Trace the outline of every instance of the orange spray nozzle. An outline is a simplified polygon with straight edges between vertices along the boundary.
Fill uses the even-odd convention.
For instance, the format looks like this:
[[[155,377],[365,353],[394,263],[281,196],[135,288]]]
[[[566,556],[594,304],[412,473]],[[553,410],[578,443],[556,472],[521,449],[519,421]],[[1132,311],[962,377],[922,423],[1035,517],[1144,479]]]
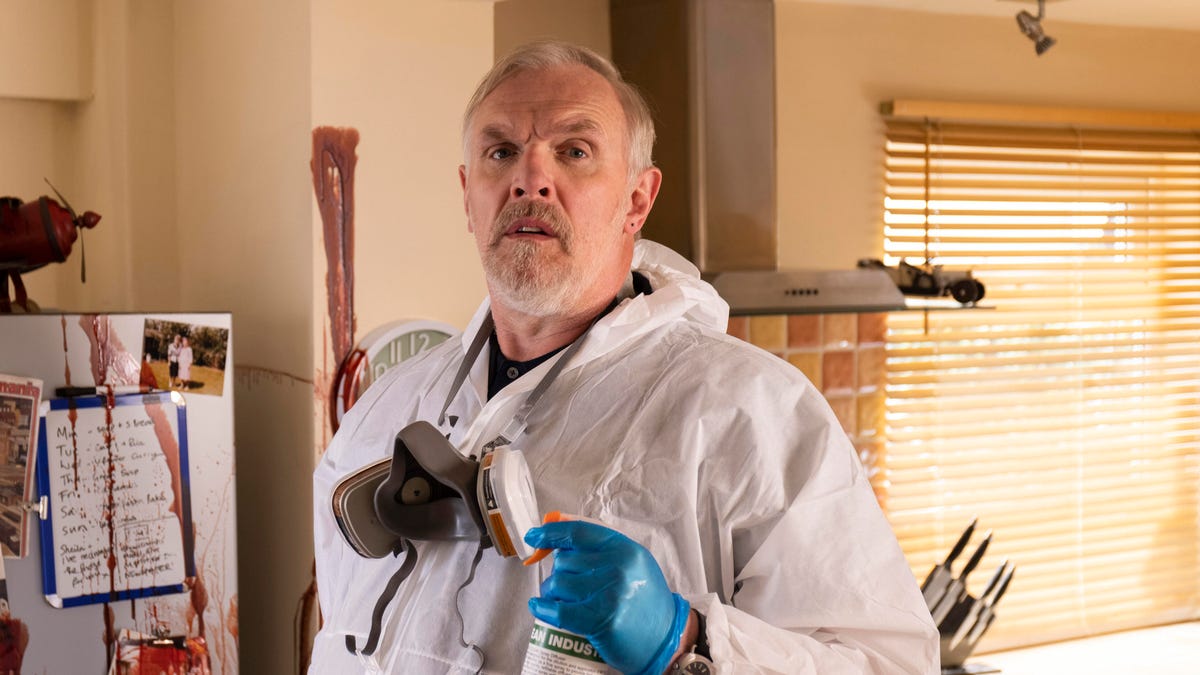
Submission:
[[[553,549],[536,549],[534,553],[527,559],[521,563],[526,566],[531,566],[541,561],[551,554]],[[543,518],[543,524],[572,519],[557,510],[553,510],[545,514]]]

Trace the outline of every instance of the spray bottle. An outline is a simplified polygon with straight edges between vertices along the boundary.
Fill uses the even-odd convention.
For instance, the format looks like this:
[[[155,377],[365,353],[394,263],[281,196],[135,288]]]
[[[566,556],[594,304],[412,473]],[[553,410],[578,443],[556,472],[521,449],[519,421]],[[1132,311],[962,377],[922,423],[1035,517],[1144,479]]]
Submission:
[[[535,619],[526,653],[521,675],[611,675],[618,672],[606,665],[594,647],[586,638],[553,626]],[[543,523],[557,522],[564,520],[590,520],[552,510],[544,516]],[[535,564],[550,554],[550,549],[539,549],[522,563],[527,566]]]

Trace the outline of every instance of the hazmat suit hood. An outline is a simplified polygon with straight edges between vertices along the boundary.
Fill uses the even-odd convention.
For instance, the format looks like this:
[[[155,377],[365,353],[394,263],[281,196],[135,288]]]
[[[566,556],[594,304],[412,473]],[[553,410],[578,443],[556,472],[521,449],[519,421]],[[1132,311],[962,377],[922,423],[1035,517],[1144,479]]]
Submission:
[[[643,275],[650,283],[653,293],[624,298],[614,310],[597,322],[590,332],[587,340],[568,366],[568,371],[603,356],[619,346],[646,335],[668,324],[681,321],[690,322],[721,333],[726,332],[730,308],[712,286],[701,279],[699,271],[693,264],[668,247],[646,239],[639,239],[635,245],[630,269]],[[467,350],[490,308],[489,299],[479,307],[462,336],[462,348]]]
[[[708,283],[701,280],[700,271],[684,257],[665,246],[646,239],[638,239],[634,245],[634,258],[630,264],[630,270],[639,273],[649,281],[654,293],[623,299],[615,309],[595,324],[588,340],[569,367],[574,368],[590,359],[603,356],[617,346],[676,321],[689,321],[724,334],[730,318],[730,306]],[[491,300],[485,300],[462,333],[462,348],[466,351],[491,307]]]

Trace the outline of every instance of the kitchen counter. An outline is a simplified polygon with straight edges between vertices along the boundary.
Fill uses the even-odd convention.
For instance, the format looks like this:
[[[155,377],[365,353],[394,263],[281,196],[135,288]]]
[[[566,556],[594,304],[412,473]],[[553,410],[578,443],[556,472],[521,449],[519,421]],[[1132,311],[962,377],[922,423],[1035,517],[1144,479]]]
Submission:
[[[1022,649],[978,655],[968,659],[968,663],[983,663],[1000,668],[1002,675],[1128,675],[1144,673],[1159,675],[1194,675],[1200,660],[1200,622],[1189,622],[1112,634]]]

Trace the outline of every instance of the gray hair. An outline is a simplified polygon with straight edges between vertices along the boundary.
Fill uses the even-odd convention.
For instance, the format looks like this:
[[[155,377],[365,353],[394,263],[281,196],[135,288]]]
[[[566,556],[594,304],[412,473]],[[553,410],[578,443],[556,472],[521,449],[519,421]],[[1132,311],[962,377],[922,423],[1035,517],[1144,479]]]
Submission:
[[[542,71],[561,66],[582,65],[598,73],[613,87],[625,117],[629,144],[627,157],[631,179],[653,165],[652,152],[655,139],[655,129],[648,105],[636,88],[625,80],[611,62],[588,48],[559,41],[548,40],[533,42],[520,47],[496,63],[481,81],[469,102],[464,114],[462,129],[464,148],[466,147],[468,128],[479,106],[498,86],[511,77],[526,72]]]

